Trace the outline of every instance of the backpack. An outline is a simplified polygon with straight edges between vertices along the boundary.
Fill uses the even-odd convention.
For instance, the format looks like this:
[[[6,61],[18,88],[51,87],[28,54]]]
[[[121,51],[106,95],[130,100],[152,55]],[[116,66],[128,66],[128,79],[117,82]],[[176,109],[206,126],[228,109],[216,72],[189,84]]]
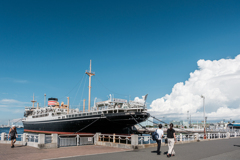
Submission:
[[[157,132],[157,129],[156,131],[152,133],[152,138],[154,141],[158,140],[159,136]]]

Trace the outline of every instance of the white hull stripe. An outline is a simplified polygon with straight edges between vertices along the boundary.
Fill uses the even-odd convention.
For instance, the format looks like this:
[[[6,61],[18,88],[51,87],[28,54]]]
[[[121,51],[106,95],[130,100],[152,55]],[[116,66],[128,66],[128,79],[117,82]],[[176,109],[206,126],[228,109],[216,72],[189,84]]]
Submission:
[[[24,121],[22,122],[26,124],[35,123],[33,124],[40,123],[56,123],[60,122],[73,121],[85,120],[94,119],[103,118],[107,118],[105,117],[94,117],[90,118],[86,118],[72,119],[58,119],[50,120],[46,121],[48,120],[44,121]]]

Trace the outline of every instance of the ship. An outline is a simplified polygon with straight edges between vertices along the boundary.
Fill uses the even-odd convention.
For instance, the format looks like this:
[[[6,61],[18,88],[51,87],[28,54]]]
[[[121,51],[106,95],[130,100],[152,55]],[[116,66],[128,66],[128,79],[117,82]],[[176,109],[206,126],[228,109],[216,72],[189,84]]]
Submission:
[[[35,101],[34,96],[32,101],[33,105],[32,107],[25,107],[24,117],[22,121],[24,128],[24,132],[40,133],[51,134],[55,133],[58,134],[94,134],[98,132],[108,134],[129,134],[138,133],[134,125],[138,124],[148,119],[150,115],[147,111],[146,103],[147,95],[143,96],[143,101],[130,101],[124,99],[114,98],[111,94],[107,101],[95,102],[93,106],[91,106],[91,77],[95,75],[95,73],[91,72],[91,59],[90,62],[90,70],[85,72],[89,77],[89,87],[88,104],[88,108],[85,109],[85,100],[83,100],[83,110],[69,108],[69,97],[67,97],[67,104],[61,103],[58,102],[58,98],[48,98],[48,105],[40,108],[38,102],[36,108],[34,105]],[[46,93],[45,98],[46,100]]]

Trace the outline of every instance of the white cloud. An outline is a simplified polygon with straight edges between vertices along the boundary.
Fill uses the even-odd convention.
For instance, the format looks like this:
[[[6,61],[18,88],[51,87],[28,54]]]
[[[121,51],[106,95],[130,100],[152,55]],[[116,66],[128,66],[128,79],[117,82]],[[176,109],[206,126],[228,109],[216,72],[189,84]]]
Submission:
[[[0,80],[7,82],[5,81],[9,82],[20,83],[28,83],[28,81],[27,80],[23,80],[6,77],[2,77],[4,78],[0,78]]]
[[[27,105],[31,105],[31,103],[29,102],[23,102],[13,99],[4,99],[0,100],[0,107],[25,107]]]
[[[202,110],[203,112],[203,100],[200,95],[205,95],[205,101],[206,115],[209,120],[218,119],[240,119],[239,115],[240,107],[240,54],[234,59],[223,59],[211,61],[209,60],[200,60],[197,62],[199,69],[190,74],[190,78],[184,83],[182,82],[175,84],[172,90],[171,94],[167,94],[163,97],[159,98],[155,100],[151,103],[149,111],[155,115],[158,113],[162,115],[166,115],[170,117],[186,117],[187,111],[189,111],[193,118],[198,118],[203,119]]]

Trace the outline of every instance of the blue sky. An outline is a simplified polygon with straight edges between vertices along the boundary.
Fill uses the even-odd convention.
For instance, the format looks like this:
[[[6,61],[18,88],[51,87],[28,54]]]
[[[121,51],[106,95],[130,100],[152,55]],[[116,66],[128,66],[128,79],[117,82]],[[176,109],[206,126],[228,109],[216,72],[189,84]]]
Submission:
[[[170,94],[174,85],[179,82],[184,82],[189,78],[189,74],[198,68],[197,62],[199,59],[216,60],[223,58],[233,58],[239,54],[240,20],[240,1],[223,0],[213,1],[173,1],[145,1],[141,0],[135,1],[112,1],[108,0],[96,1],[92,0],[86,1],[64,1],[57,0],[45,1],[14,1],[10,0],[0,2],[0,89],[0,100],[17,100],[13,103],[2,103],[0,115],[0,124],[5,123],[7,119],[22,118],[25,105],[32,105],[24,102],[31,102],[33,92],[38,102],[43,106],[44,92],[48,97],[57,97],[61,101],[66,102],[66,97],[70,96],[70,104],[75,105],[82,104],[81,97],[87,99],[87,93],[88,79],[84,87],[86,75],[83,79],[85,70],[89,69],[89,60],[92,59],[92,69],[97,74],[92,79],[92,100],[96,97],[103,100],[107,99],[107,95],[111,93],[120,98],[139,97],[148,93],[148,104],[166,94]],[[78,89],[80,83],[83,78],[82,86]]]

